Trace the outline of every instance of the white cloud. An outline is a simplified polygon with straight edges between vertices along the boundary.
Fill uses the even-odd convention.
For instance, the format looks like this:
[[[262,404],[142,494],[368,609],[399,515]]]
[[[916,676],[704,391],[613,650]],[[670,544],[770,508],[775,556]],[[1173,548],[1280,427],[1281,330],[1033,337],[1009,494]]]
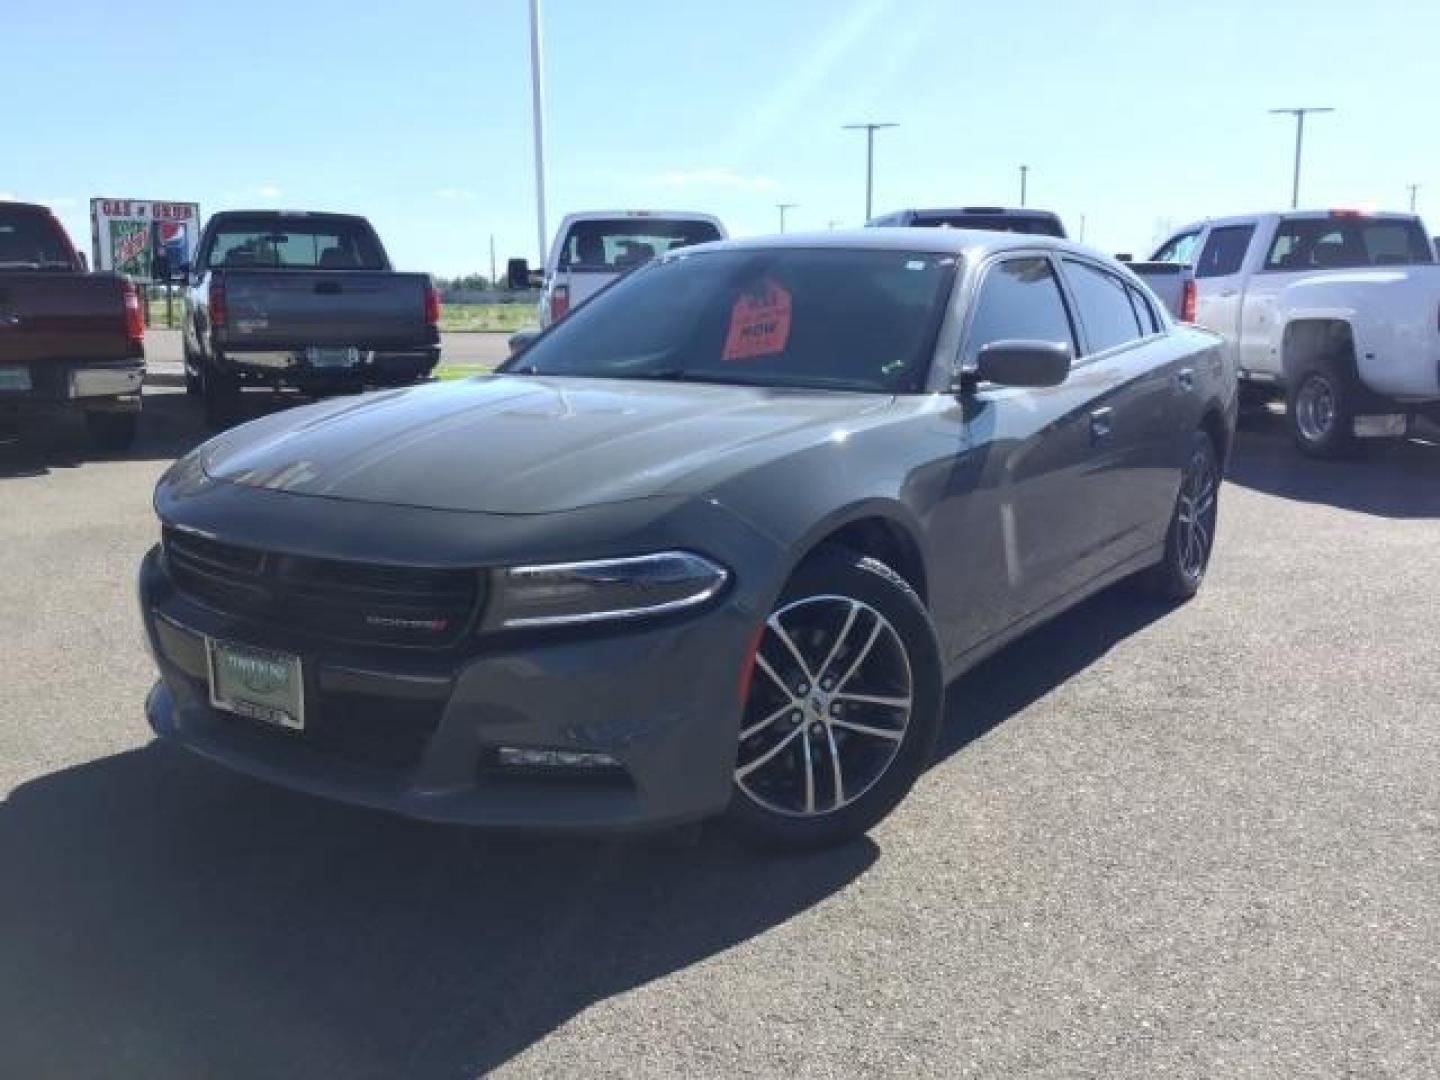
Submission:
[[[777,182],[769,177],[744,175],[725,168],[704,168],[688,170],[672,170],[659,174],[653,181],[661,186],[674,188],[709,187],[757,191],[773,190],[778,187]]]
[[[268,199],[275,199],[280,197],[282,193],[278,187],[272,184],[265,184],[258,189],[257,193],[260,197]]]
[[[463,187],[444,187],[437,189],[434,193],[437,198],[449,201],[472,201],[476,195],[473,190]]]

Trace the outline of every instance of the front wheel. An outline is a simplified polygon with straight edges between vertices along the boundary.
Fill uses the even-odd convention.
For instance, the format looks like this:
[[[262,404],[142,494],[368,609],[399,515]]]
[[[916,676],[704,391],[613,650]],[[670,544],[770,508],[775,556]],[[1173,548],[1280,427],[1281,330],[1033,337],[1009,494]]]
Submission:
[[[874,560],[839,550],[818,556],[798,569],[764,626],[741,719],[730,820],[751,837],[771,846],[814,847],[841,842],[868,831],[902,800],[932,757],[941,721],[943,677],[934,631],[924,606],[912,588],[891,569]]]
[[[1167,532],[1163,558],[1140,576],[1139,582],[1144,592],[1156,599],[1167,602],[1180,602],[1193,597],[1202,584],[1212,552],[1217,521],[1220,477],[1217,453],[1211,438],[1202,430],[1192,433],[1186,464],[1182,471],[1180,488]]]

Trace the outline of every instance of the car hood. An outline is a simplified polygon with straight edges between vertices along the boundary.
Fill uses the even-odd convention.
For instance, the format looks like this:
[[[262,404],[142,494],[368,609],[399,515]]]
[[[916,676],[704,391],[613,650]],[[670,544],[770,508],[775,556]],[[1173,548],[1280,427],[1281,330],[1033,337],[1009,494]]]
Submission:
[[[504,514],[548,513],[655,495],[695,493],[724,476],[846,430],[847,424],[887,408],[893,399],[882,395],[700,384],[526,376],[491,376],[332,401],[272,415],[221,436],[200,449],[204,471],[212,480],[303,495],[397,505]]]

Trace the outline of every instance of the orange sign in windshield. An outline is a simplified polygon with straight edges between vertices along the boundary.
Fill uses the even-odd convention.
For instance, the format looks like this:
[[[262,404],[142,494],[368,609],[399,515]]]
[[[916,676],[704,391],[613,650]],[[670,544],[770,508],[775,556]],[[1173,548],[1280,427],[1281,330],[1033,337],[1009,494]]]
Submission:
[[[722,357],[725,361],[739,361],[783,353],[789,338],[791,323],[791,294],[776,282],[766,279],[756,288],[741,295],[733,307]]]

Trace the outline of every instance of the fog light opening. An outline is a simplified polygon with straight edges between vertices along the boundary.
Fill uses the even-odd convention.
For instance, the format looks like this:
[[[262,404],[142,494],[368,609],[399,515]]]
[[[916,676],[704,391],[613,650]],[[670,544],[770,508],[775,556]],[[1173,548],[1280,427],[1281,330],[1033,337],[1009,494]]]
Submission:
[[[502,769],[508,771],[534,771],[578,773],[613,772],[622,770],[619,762],[609,754],[594,752],[538,748],[502,747],[496,749],[496,764]]]

